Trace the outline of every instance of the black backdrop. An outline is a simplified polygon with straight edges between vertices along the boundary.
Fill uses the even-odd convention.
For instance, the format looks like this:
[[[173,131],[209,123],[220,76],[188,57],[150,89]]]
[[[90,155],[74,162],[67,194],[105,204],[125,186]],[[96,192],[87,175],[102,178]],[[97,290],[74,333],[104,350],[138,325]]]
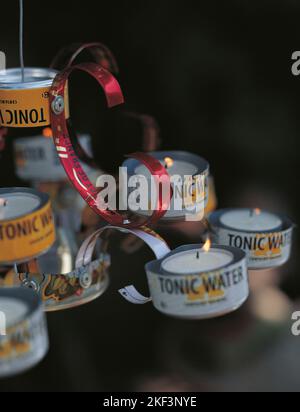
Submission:
[[[293,0],[209,1],[128,0],[71,2],[66,0],[46,2],[27,0],[25,4],[25,62],[27,66],[47,66],[60,47],[76,41],[100,41],[112,48],[120,67],[120,81],[125,94],[127,108],[154,115],[161,127],[164,148],[188,150],[198,153],[209,159],[216,182],[220,206],[241,206],[268,207],[287,213],[297,222],[299,218],[298,198],[299,120],[299,107],[300,79],[291,74],[291,56],[293,51],[300,50],[299,22],[300,4]],[[132,307],[118,297],[115,290],[135,275],[143,286],[143,262],[152,256],[145,251],[143,256],[125,256],[115,245],[113,270],[114,280],[110,293],[100,300],[80,309],[48,316],[52,346],[49,356],[39,367],[24,376],[0,383],[0,389],[17,390],[118,390],[139,389],[140,379],[158,376],[163,372],[160,350],[160,331],[171,322],[180,335],[182,323],[165,319],[148,306],[141,308]],[[108,170],[115,169],[122,160],[123,154],[139,149],[140,131],[138,125],[115,121],[117,113],[108,114],[103,105],[97,111],[95,99],[99,97],[88,79],[77,80],[75,74],[72,83],[72,116],[77,128],[92,133],[98,164]],[[0,18],[0,50],[6,51],[8,67],[18,66],[18,1],[14,0],[1,5]],[[300,283],[297,277],[297,245],[293,258],[283,271],[283,287],[293,299],[300,295]],[[21,184],[14,175],[10,145],[0,161],[0,186]]]

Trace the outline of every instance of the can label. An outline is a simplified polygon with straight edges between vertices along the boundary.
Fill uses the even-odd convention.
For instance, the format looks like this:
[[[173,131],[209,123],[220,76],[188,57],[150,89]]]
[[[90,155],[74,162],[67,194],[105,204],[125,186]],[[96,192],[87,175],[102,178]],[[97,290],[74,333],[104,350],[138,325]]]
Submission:
[[[187,318],[208,318],[217,316],[231,312],[241,306],[245,301],[249,294],[249,290],[246,259],[227,268],[216,271],[194,275],[171,276],[161,273],[156,273],[146,266],[149,286],[154,305],[156,309],[165,314],[172,316]]]
[[[39,255],[50,248],[55,241],[55,230],[53,214],[50,202],[48,202],[43,208],[24,217],[13,220],[2,222],[0,222],[0,262],[7,263],[22,262]]]
[[[0,89],[0,126],[14,128],[14,127],[18,128],[41,127],[50,125],[50,119],[49,96],[50,87],[42,87],[44,88],[21,89]],[[66,85],[65,96],[65,114],[66,118],[69,118],[68,89]]]
[[[214,239],[215,243],[222,245],[226,245],[244,250],[246,252],[248,259],[249,269],[261,269],[275,267],[284,263],[289,259],[291,250],[292,238],[293,229],[274,233],[253,233],[253,234],[234,231],[223,228],[214,228],[215,230]]]

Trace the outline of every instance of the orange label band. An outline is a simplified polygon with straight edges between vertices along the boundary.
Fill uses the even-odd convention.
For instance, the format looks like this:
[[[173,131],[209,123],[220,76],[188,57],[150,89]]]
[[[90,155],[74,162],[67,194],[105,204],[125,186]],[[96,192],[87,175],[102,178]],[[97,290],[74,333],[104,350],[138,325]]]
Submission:
[[[55,241],[55,231],[53,215],[50,202],[50,200],[44,207],[37,211],[24,217],[18,219],[2,222],[0,220],[0,262],[7,264],[23,262],[38,256],[49,249]]]
[[[50,125],[49,93],[50,87],[42,87],[44,88],[22,89],[0,89],[0,126],[15,128],[42,127]],[[67,96],[65,100],[66,107],[65,108],[65,115],[67,119],[69,117],[68,90],[67,85],[65,92]]]

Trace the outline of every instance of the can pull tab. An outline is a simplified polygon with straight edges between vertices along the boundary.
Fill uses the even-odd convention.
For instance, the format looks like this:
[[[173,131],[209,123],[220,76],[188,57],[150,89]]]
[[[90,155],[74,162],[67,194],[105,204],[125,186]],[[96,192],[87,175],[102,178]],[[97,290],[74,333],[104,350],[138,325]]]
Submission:
[[[64,97],[59,95],[58,96],[57,95],[51,104],[51,107],[53,111],[56,115],[58,115],[62,114],[65,108]]]
[[[142,295],[138,292],[134,286],[128,286],[124,288],[119,290],[120,295],[126,300],[131,303],[134,304],[139,305],[143,305],[152,302],[152,298],[148,298]]]

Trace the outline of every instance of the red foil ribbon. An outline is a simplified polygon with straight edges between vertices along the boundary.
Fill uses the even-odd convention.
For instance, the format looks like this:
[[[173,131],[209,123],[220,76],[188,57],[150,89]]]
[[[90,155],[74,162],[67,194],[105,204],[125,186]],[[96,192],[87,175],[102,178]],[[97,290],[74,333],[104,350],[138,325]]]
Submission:
[[[120,73],[117,62],[113,54],[108,47],[99,42],[91,42],[87,43],[73,43],[61,49],[54,58],[51,63],[50,68],[62,70],[71,67],[75,62],[78,56],[84,51],[88,51],[95,63],[100,65],[114,74]],[[154,118],[150,116],[132,112],[123,112],[126,116],[134,118],[141,122],[143,129],[143,151],[147,152],[156,151],[160,144],[160,133],[158,125]],[[93,158],[89,156],[85,150],[81,145],[70,121],[68,123],[69,133],[71,137],[78,156],[83,162],[96,169],[97,166]]]
[[[54,58],[51,63],[50,67],[54,69],[63,70],[71,67],[75,62],[78,56],[84,51],[88,51],[91,56],[94,60],[94,62],[100,65],[104,68],[115,74],[119,72],[117,62],[112,52],[103,44],[99,42],[92,42],[88,43],[73,43],[61,49]],[[69,133],[73,141],[73,144],[79,157],[83,162],[96,169],[97,166],[93,158],[89,156],[85,149],[81,145],[70,121],[68,123]]]
[[[161,199],[163,194],[159,193],[158,203],[157,207],[152,216],[141,222],[128,220],[118,212],[113,210],[100,210],[97,205],[97,198],[99,191],[91,182],[81,166],[72,144],[70,137],[64,112],[65,86],[70,75],[74,70],[79,70],[87,73],[97,81],[104,91],[106,98],[108,107],[110,108],[124,103],[123,95],[119,84],[115,77],[107,70],[95,63],[86,63],[75,66],[68,67],[56,76],[51,89],[49,98],[50,106],[50,116],[54,142],[61,162],[70,180],[76,189],[91,208],[95,212],[106,221],[110,224],[128,228],[136,228],[157,222],[166,212],[168,208],[170,200]],[[132,157],[142,162],[156,179],[160,178],[170,184],[170,179],[166,169],[162,166],[160,162],[149,155],[142,153],[134,153]]]

